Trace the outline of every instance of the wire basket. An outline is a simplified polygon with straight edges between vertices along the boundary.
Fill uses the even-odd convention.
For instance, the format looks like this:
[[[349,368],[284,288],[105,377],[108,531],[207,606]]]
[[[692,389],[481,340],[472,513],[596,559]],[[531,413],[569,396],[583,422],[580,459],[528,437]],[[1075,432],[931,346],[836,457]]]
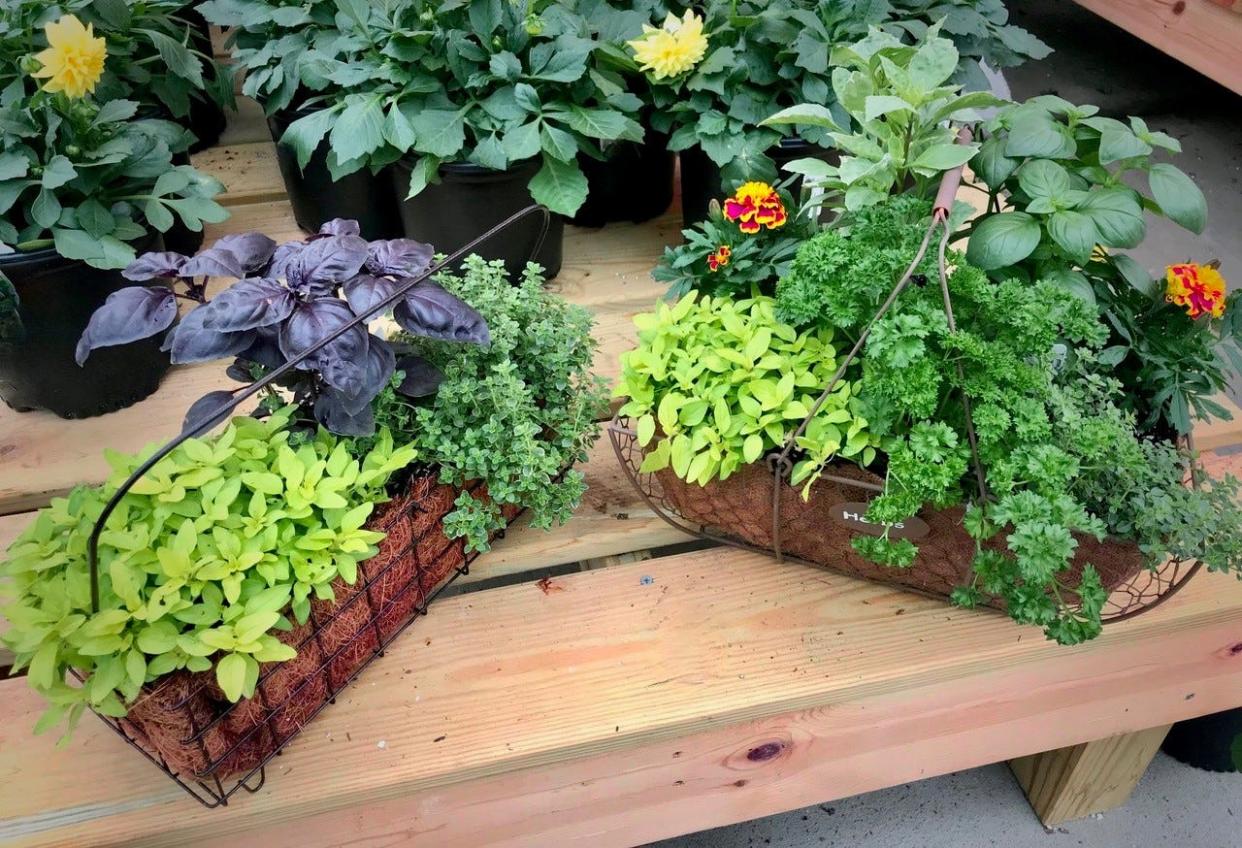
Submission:
[[[742,467],[725,481],[715,480],[704,486],[683,482],[668,468],[650,474],[641,470],[644,455],[633,422],[618,415],[607,430],[617,456],[635,488],[657,515],[679,530],[709,540],[908,589],[932,597],[947,599],[955,588],[970,584],[977,544],[963,526],[964,508],[927,509],[901,523],[885,526],[867,521],[868,501],[884,490],[883,478],[845,462],[835,464],[813,484],[806,500],[789,481],[799,438],[861,353],[872,328],[893,306],[914,277],[938,231],[938,277],[949,331],[956,329],[945,254],[951,234],[948,217],[961,180],[961,167],[944,174],[933,208],[932,220],[912,261],[862,333],[798,428],[763,462]],[[1171,596],[1200,569],[1197,561],[1172,558],[1150,568],[1138,546],[1127,540],[1074,533],[1078,545],[1064,584],[1072,590],[1064,598],[1070,607],[1078,603],[1072,589],[1079,584],[1083,568],[1089,561],[1096,569],[1108,596],[1100,616],[1105,622],[1124,619],[1151,608]],[[868,561],[854,550],[850,541],[859,534],[918,540],[919,551],[911,567],[895,568]],[[960,395],[975,487],[981,502],[989,499],[986,474],[980,460],[969,395]],[[1004,610],[1002,598],[985,598],[985,606]],[[1004,549],[1004,541],[990,540],[983,546]],[[967,144],[972,136],[963,128],[958,139]],[[963,382],[961,363],[957,364],[959,385]]]
[[[253,696],[232,704],[217,685],[214,672],[176,672],[146,685],[122,718],[95,714],[193,797],[208,807],[224,806],[237,791],[257,792],[265,781],[265,765],[408,626],[426,612],[432,600],[467,569],[478,553],[466,552],[465,539],[448,539],[442,522],[463,490],[487,503],[486,483],[474,480],[460,487],[440,483],[435,468],[410,468],[395,498],[381,506],[366,528],[386,533],[376,556],[359,563],[359,578],[352,587],[339,578],[332,584],[333,600],[313,600],[308,621],[277,637],[298,651],[295,659],[262,665]],[[146,458],[115,491],[97,519],[88,543],[92,612],[99,612],[98,544],[109,517],[138,479],[186,440],[204,434],[232,414],[241,402],[255,395],[340,336],[392,308],[410,289],[477,249],[484,242],[533,214],[542,216],[542,227],[531,255],[538,254],[551,219],[548,210],[534,204],[506,218],[448,256],[398,286],[388,296],[255,382],[238,389],[208,411],[192,412],[181,433]],[[500,509],[507,528],[522,511],[508,504]],[[80,684],[88,680],[74,672]]]

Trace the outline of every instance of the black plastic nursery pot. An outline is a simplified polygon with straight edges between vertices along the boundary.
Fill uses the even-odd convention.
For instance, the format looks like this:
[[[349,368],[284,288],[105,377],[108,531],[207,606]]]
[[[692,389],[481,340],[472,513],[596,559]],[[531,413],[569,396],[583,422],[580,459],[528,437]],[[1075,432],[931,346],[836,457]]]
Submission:
[[[161,337],[95,350],[83,367],[75,364],[74,349],[93,312],[103,304],[110,293],[134,284],[124,279],[119,270],[98,270],[80,261],[65,259],[50,249],[0,256],[0,272],[11,282],[16,298],[15,311],[0,297],[0,360],[0,396],[14,411],[48,410],[64,418],[84,418],[123,409],[153,394],[170,364],[168,353],[160,352]],[[139,250],[158,249],[158,240],[138,246]]]
[[[327,221],[338,218],[358,220],[362,237],[371,240],[397,238],[404,235],[391,176],[386,169],[374,175],[367,167],[334,181],[327,165],[327,142],[322,143],[311,156],[305,169],[300,169],[294,149],[279,142],[289,124],[308,113],[292,110],[279,113],[268,119],[269,128],[276,145],[277,161],[297,223],[303,230],[314,234]]]
[[[597,227],[620,222],[641,223],[663,215],[672,204],[674,188],[675,154],[667,149],[668,136],[647,128],[645,140],[640,143],[625,141],[612,145],[608,151],[608,158],[602,161],[579,155],[579,163],[588,181],[588,197],[570,223],[584,227]]]
[[[213,100],[200,92],[198,96],[192,97],[188,116],[181,121],[197,137],[190,149],[190,153],[197,153],[217,144],[227,125],[227,119],[223,108]],[[191,31],[191,47],[204,55],[210,56],[214,53],[209,24],[196,9],[187,6],[178,13],[190,23]]]
[[[1239,764],[1235,756],[1235,750],[1242,752],[1242,707],[1179,722],[1173,725],[1162,746],[1162,750],[1177,760],[1193,767],[1214,772],[1239,772]]]
[[[711,200],[723,200],[730,192],[722,183],[721,168],[697,146],[680,152],[682,213],[684,227],[689,228],[707,218]],[[791,161],[804,158],[815,158],[830,162],[836,161],[837,152],[816,146],[797,138],[786,138],[768,151],[768,155],[776,164],[778,170]],[[791,187],[795,194],[801,189],[800,177]]]
[[[531,159],[500,171],[468,163],[447,163],[440,166],[438,179],[413,198],[407,198],[413,162],[404,159],[394,164],[393,175],[400,202],[400,214],[407,237],[432,244],[438,252],[452,253],[501,221],[534,203],[527,186],[541,165],[538,159]],[[553,214],[545,232],[541,216],[532,216],[505,229],[480,247],[478,253],[485,258],[503,260],[510,275],[516,277],[530,260],[543,266],[547,278],[553,278],[561,270],[563,255],[563,217]]]

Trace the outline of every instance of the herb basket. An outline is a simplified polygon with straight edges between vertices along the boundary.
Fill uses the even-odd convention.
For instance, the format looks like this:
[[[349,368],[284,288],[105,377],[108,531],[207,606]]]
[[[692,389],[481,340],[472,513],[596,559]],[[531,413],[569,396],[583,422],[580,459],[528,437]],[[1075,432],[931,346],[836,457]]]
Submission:
[[[932,220],[908,266],[813,404],[808,399],[800,425],[766,456],[738,468],[725,478],[687,483],[666,462],[644,463],[644,444],[650,444],[651,430],[641,439],[639,423],[618,415],[609,426],[609,435],[621,465],[644,499],[661,518],[683,531],[705,539],[800,561],[948,600],[959,587],[973,586],[980,546],[965,525],[966,503],[939,509],[926,504],[919,514],[889,525],[868,521],[869,501],[886,491],[883,478],[838,458],[804,490],[790,481],[800,458],[799,440],[859,357],[872,329],[892,308],[908,285],[934,284],[915,272],[938,240],[939,293],[948,332],[957,332],[946,255],[951,229],[947,219],[962,178],[960,167],[945,173],[933,209]],[[1197,560],[1169,557],[1155,565],[1136,541],[1072,532],[1073,544],[1055,600],[1064,607],[1099,615],[1099,621],[1123,619],[1156,605],[1181,587],[1200,568]],[[994,500],[980,454],[969,394],[959,392],[973,486],[968,503],[985,504]],[[917,546],[905,542],[912,558],[899,565],[886,565],[863,556],[855,540],[858,535],[919,542]],[[978,603],[1000,611],[1008,609],[1006,599],[974,589]],[[982,542],[983,551],[1006,552],[1007,541],[999,532]],[[957,385],[964,383],[962,365],[957,362]],[[964,128],[958,139],[968,144],[971,134]],[[1088,595],[1088,565],[1094,567]],[[1017,584],[1029,592],[1033,587],[1023,581]]]
[[[450,540],[444,532],[443,519],[463,489],[438,482],[434,471],[415,471],[398,496],[381,507],[366,526],[386,534],[376,556],[359,564],[359,580],[351,587],[339,579],[333,585],[335,601],[314,601],[308,621],[282,636],[282,640],[299,651],[296,659],[263,665],[254,697],[231,704],[219,689],[213,672],[179,672],[147,686],[124,718],[101,717],[108,725],[205,806],[222,806],[240,789],[256,792],[264,782],[264,766],[351,681],[418,617],[427,613],[430,602],[459,576],[464,575],[477,554],[465,552],[464,539]],[[476,482],[463,487],[477,498],[486,499],[486,485]],[[503,515],[510,524],[521,511],[506,506]]]

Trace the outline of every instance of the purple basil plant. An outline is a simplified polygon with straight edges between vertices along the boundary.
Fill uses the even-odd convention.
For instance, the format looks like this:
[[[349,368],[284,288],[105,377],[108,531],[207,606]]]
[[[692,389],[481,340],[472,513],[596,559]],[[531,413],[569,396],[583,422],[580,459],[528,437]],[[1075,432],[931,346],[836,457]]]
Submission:
[[[260,233],[228,235],[192,257],[170,252],[147,253],[134,261],[122,273],[132,281],[165,280],[163,285],[126,287],[112,294],[94,314],[77,345],[76,358],[81,365],[96,348],[128,343],[168,331],[163,347],[176,365],[236,357],[228,375],[247,383],[293,359],[357,317],[366,316],[401,287],[432,267],[433,247],[408,239],[364,241],[356,222],[338,219],[325,224],[316,236],[279,245]],[[371,403],[398,370],[404,374],[395,390],[413,398],[433,395],[443,376],[432,364],[369,332],[364,323],[349,330],[301,362],[279,384],[323,426],[340,435],[368,435],[375,431]],[[392,309],[392,318],[408,333],[434,339],[486,345],[490,340],[487,323],[474,309],[433,282],[425,280],[414,285]],[[233,393],[219,390],[194,403],[186,423],[217,407]],[[238,281],[209,300],[206,295],[208,277],[230,277]],[[199,304],[175,325],[178,297]]]

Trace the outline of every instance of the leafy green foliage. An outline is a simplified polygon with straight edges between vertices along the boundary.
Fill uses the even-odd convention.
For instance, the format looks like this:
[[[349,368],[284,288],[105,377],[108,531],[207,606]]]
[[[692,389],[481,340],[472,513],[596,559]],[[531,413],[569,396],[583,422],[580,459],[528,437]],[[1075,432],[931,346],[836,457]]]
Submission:
[[[736,301],[691,293],[672,306],[663,303],[655,313],[636,316],[640,346],[624,355],[616,395],[629,398],[620,412],[635,419],[640,444],[648,449],[641,471],[648,472],[670,467],[679,478],[702,486],[715,479],[725,480],[743,465],[758,462],[770,451],[783,446],[810,411],[839,366],[831,328],[804,334],[776,319],[773,299],[759,295]],[[878,442],[858,412],[857,382],[844,378],[826,400],[797,441],[799,452],[792,473],[793,483],[811,485],[828,459],[839,455],[868,465],[874,458]]]
[[[413,401],[389,387],[376,400],[375,420],[392,432],[398,442],[411,444],[425,463],[439,468],[441,481],[458,485],[475,480],[486,481],[490,502],[485,504],[464,493],[444,522],[450,537],[464,537],[470,550],[487,550],[490,534],[505,526],[499,507],[509,504],[529,510],[533,526],[546,528],[566,520],[576,507],[586,486],[582,474],[565,468],[586,458],[585,452],[598,436],[598,418],[606,406],[606,391],[590,371],[596,346],[590,335],[592,320],[586,309],[570,305],[545,291],[537,266],[529,266],[517,286],[508,280],[503,264],[469,256],[460,275],[442,274],[435,279],[446,289],[474,306],[487,322],[492,337],[489,346],[481,347],[398,335],[394,344],[406,346],[444,374],[434,397]]]
[[[959,52],[950,39],[940,37],[941,24],[930,27],[916,46],[909,46],[888,32],[876,28],[856,44],[836,47],[832,53],[832,85],[843,120],[813,102],[785,109],[768,118],[763,125],[789,124],[817,128],[824,134],[824,143],[843,150],[839,166],[808,158],[789,164],[788,170],[806,175],[814,187],[824,189],[820,201],[854,211],[881,201],[896,190],[905,189],[913,195],[930,197],[936,190],[941,173],[964,164],[979,148],[974,144],[957,144],[953,124],[975,118],[975,110],[1002,102],[987,92],[961,93],[961,86],[947,83],[959,63]]]
[[[1197,234],[1203,229],[1206,212],[1204,197],[1191,179],[1173,165],[1154,161],[1155,151],[1180,152],[1180,142],[1162,132],[1150,130],[1143,120],[1132,116],[1127,123],[1099,115],[1097,107],[1073,104],[1048,94],[1002,108],[985,126],[989,134],[970,165],[989,193],[988,210],[973,225],[966,257],[998,279],[1016,275],[1029,279],[1054,279],[1073,292],[1090,300],[1093,291],[1080,271],[1097,245],[1107,248],[1134,248],[1146,237],[1145,210],[1162,214]],[[1136,176],[1146,174],[1150,195],[1132,188]]]
[[[820,229],[810,205],[797,205],[786,190],[781,190],[781,197],[789,213],[787,223],[779,229],[763,228],[755,234],[742,233],[736,222],[726,220],[715,202],[711,206],[706,220],[682,232],[684,243],[667,248],[652,274],[653,280],[669,284],[668,297],[678,299],[693,289],[714,296],[730,294],[742,296],[754,289],[769,296],[774,293],[777,280],[787,273],[800,244]],[[723,247],[729,248],[728,262],[712,270],[708,259]]]
[[[140,463],[142,456],[109,455],[113,473],[105,487],[75,489],[68,497],[55,499],[11,546],[3,571],[12,580],[14,599],[2,609],[12,628],[3,636],[32,687],[51,703],[39,726],[44,730],[68,718],[70,728],[87,705],[105,715],[122,716],[144,684],[182,668],[198,672],[214,668],[222,690],[232,701],[253,694],[261,663],[291,659],[297,652],[274,635],[308,619],[312,598],[332,599],[332,581],[356,582],[358,563],[375,554],[382,534],[362,528],[390,476],[415,458],[413,447],[396,448],[386,432],[358,460],[328,432],[297,436],[288,426],[288,408],[265,420],[237,417],[213,440],[189,439],[139,480],[107,521],[99,546],[100,611],[92,614],[86,540],[113,491]],[[63,679],[71,668],[87,676],[84,686],[71,686]]]
[[[697,145],[723,169],[727,183],[750,179],[775,180],[776,168],[765,152],[780,141],[783,131],[763,123],[773,112],[808,102],[833,115],[839,124],[848,120],[833,80],[838,48],[866,36],[870,27],[878,27],[890,37],[908,43],[923,37],[932,23],[944,17],[943,29],[958,43],[959,52],[945,76],[974,90],[988,87],[976,60],[984,57],[996,68],[1047,55],[1048,48],[1024,30],[1007,23],[1007,13],[1000,0],[893,0],[884,3],[867,0],[749,0],[711,0],[693,6],[704,15],[709,47],[705,59],[692,72],[679,79],[651,83],[648,98],[654,107],[653,126],[672,135],[671,149],[684,149]],[[660,24],[667,10],[680,15],[683,5],[648,1],[625,3],[625,7],[649,13],[646,20],[625,16],[607,20],[617,42],[616,54],[626,57],[623,41],[640,36],[642,23]],[[828,142],[828,127],[804,122],[798,132],[815,145]]]
[[[783,321],[800,326],[819,322],[840,330],[855,330],[851,342],[857,339],[857,330],[877,311],[915,255],[925,230],[923,223],[930,211],[928,203],[912,196],[897,196],[881,205],[863,209],[842,219],[839,226],[825,231],[804,242],[777,287],[777,315]],[[924,277],[935,277],[937,265],[930,255],[915,270]]]
[[[534,199],[558,213],[572,215],[586,198],[587,184],[578,164],[579,154],[602,159],[602,144],[620,139],[640,140],[643,128],[632,117],[641,104],[625,87],[621,76],[597,61],[598,43],[587,20],[568,4],[472,0],[468,2],[319,0],[293,7],[278,3],[209,0],[199,7],[208,20],[235,29],[235,54],[247,73],[244,91],[262,102],[270,115],[295,104],[315,110],[294,122],[283,137],[304,164],[325,138],[330,147],[329,166],[338,176],[369,166],[376,169],[406,155],[419,158],[412,195],[436,179],[439,162],[470,162],[496,171],[537,157],[543,163],[528,184]]]
[[[1016,621],[1042,626],[1049,637],[1068,644],[1096,636],[1105,593],[1098,574],[1088,563],[1078,578],[1071,569],[1081,536],[1115,535],[1137,541],[1153,564],[1168,554],[1201,559],[1220,571],[1238,570],[1242,545],[1235,503],[1236,480],[1190,490],[1181,484],[1186,465],[1174,450],[1139,439],[1131,416],[1122,410],[1118,382],[1098,375],[1105,366],[1097,353],[1110,333],[1092,305],[1050,281],[993,280],[954,251],[947,259],[956,330],[950,330],[938,284],[912,285],[870,329],[855,400],[871,432],[882,438],[887,462],[885,491],[869,505],[868,518],[880,523],[896,523],[923,508],[969,504],[963,525],[978,542],[973,584],[959,588],[953,599],[968,606],[999,595]],[[777,312],[811,328],[833,327],[848,341],[860,338],[925,229],[929,205],[909,197],[894,197],[843,221],[843,228],[822,233],[801,247],[790,276],[778,286]],[[871,537],[855,541],[856,550],[878,562],[900,567],[910,563],[914,549],[910,542]],[[987,478],[987,498],[981,498],[972,468],[963,398],[970,399],[980,459]]]
[[[1192,320],[1184,309],[1165,302],[1165,280],[1155,280],[1128,255],[1097,255],[1080,270],[1090,284],[1101,313],[1111,330],[1110,341],[1099,356],[1125,387],[1124,407],[1134,412],[1143,431],[1160,436],[1190,433],[1194,420],[1231,419],[1231,412],[1212,398],[1227,390],[1231,373],[1242,372],[1242,297],[1233,292],[1226,300],[1223,318],[1206,315]]]
[[[212,100],[226,106],[234,105],[232,66],[214,61],[206,33],[193,28],[187,15],[187,0],[65,0],[53,4],[39,0],[5,0],[0,18],[0,56],[17,58],[25,54],[38,52],[47,46],[42,28],[45,23],[70,13],[93,27],[94,33],[107,41],[108,54],[103,76],[94,93],[99,102],[132,99],[168,118],[186,118],[193,101]],[[15,64],[0,65],[0,90],[5,89],[23,76]]]

